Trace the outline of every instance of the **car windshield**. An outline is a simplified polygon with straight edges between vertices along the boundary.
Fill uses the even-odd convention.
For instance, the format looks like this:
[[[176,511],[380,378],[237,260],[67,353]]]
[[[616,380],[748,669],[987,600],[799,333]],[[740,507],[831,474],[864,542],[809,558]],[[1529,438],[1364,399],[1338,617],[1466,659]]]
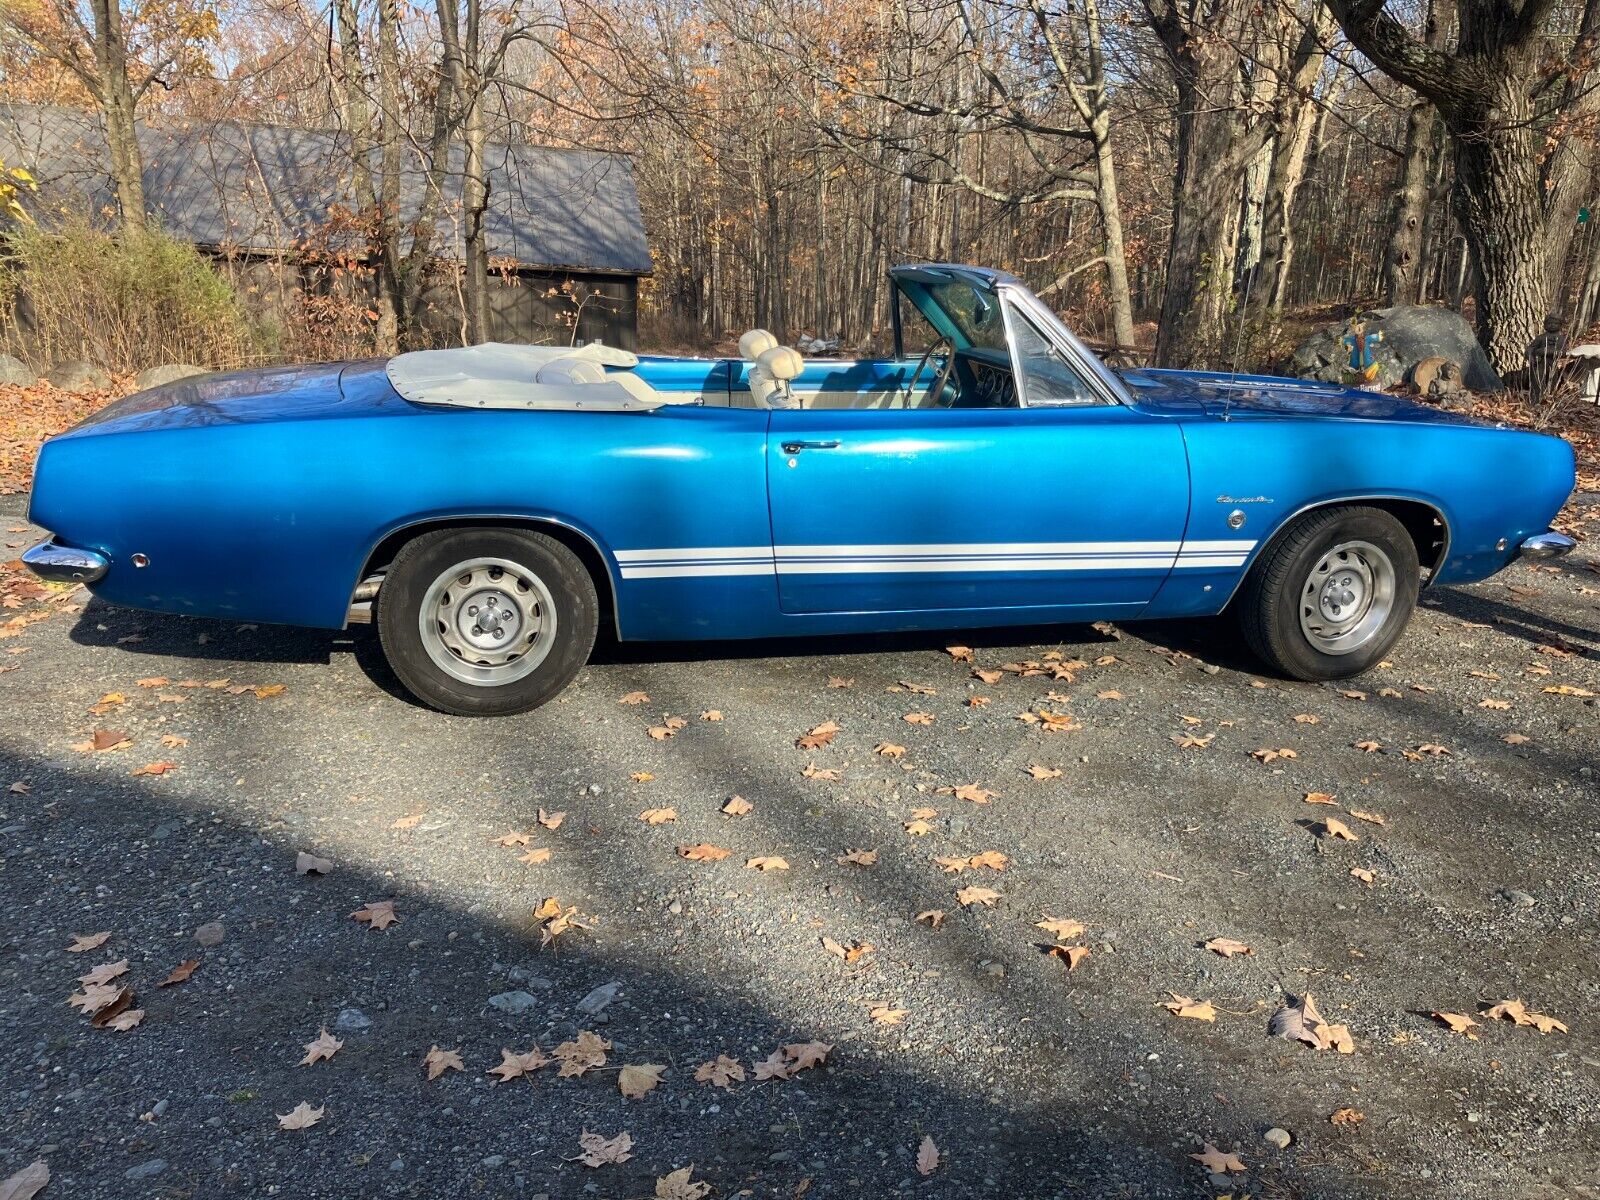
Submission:
[[[971,348],[1005,351],[1006,347],[1006,332],[998,298],[993,291],[979,288],[964,280],[953,279],[928,286],[927,294]]]

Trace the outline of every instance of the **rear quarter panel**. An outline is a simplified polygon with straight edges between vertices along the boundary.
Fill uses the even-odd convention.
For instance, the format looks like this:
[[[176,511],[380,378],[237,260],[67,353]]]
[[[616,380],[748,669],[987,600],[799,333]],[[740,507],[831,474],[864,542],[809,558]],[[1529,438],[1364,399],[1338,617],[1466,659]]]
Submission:
[[[1260,540],[1242,572],[1220,572],[1213,578],[1173,575],[1145,615],[1167,616],[1218,612],[1275,534],[1304,509],[1346,499],[1391,498],[1418,500],[1440,511],[1449,530],[1445,558],[1431,582],[1460,584],[1488,577],[1511,562],[1522,538],[1547,530],[1574,486],[1574,452],[1559,438],[1488,426],[1305,418],[1278,419],[1250,417],[1228,421],[1204,419],[1183,422],[1194,490],[1188,539],[1257,535]],[[1226,520],[1235,510],[1245,513],[1246,525],[1234,534]]]

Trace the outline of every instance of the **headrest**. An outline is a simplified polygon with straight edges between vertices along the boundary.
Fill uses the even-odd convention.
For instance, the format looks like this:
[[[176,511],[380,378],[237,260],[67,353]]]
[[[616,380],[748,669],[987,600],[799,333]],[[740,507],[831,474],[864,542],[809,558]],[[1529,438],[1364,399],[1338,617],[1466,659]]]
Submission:
[[[555,359],[541,367],[535,375],[535,382],[542,384],[589,384],[606,382],[607,375],[603,367],[591,358],[572,355]]]
[[[757,355],[756,363],[763,368],[776,380],[787,381],[798,377],[804,369],[805,362],[799,352],[791,348],[782,346],[774,346]]]
[[[747,360],[755,360],[764,352],[779,345],[777,339],[769,332],[763,329],[751,329],[740,337],[739,346],[741,357]]]

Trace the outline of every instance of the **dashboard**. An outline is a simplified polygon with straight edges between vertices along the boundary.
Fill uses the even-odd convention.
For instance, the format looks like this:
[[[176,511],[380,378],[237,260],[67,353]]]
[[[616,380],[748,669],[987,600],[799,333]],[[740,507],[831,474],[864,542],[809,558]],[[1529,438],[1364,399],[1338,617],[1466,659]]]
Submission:
[[[972,375],[970,386],[963,388],[962,407],[996,408],[1017,406],[1015,383],[1010,369],[998,367],[983,361],[974,359],[970,364]]]

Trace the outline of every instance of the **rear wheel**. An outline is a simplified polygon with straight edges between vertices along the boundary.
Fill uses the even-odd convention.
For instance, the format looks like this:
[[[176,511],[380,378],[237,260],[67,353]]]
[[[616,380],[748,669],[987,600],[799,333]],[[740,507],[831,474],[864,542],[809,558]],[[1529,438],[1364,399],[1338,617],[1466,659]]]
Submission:
[[[561,542],[544,534],[514,529],[448,529],[422,535],[402,548],[390,568],[378,596],[377,624],[386,657],[403,684],[425,704],[450,714],[483,716],[526,712],[548,701],[570,683],[587,660],[598,626],[598,601],[593,581],[577,556]]]
[[[1391,514],[1376,508],[1350,506],[1320,510],[1297,519],[1267,550],[1253,568],[1237,600],[1237,614],[1245,639],[1258,656],[1287,676],[1304,680],[1331,680],[1360,674],[1382,659],[1402,633],[1414,609],[1421,575],[1417,553],[1409,533]]]

